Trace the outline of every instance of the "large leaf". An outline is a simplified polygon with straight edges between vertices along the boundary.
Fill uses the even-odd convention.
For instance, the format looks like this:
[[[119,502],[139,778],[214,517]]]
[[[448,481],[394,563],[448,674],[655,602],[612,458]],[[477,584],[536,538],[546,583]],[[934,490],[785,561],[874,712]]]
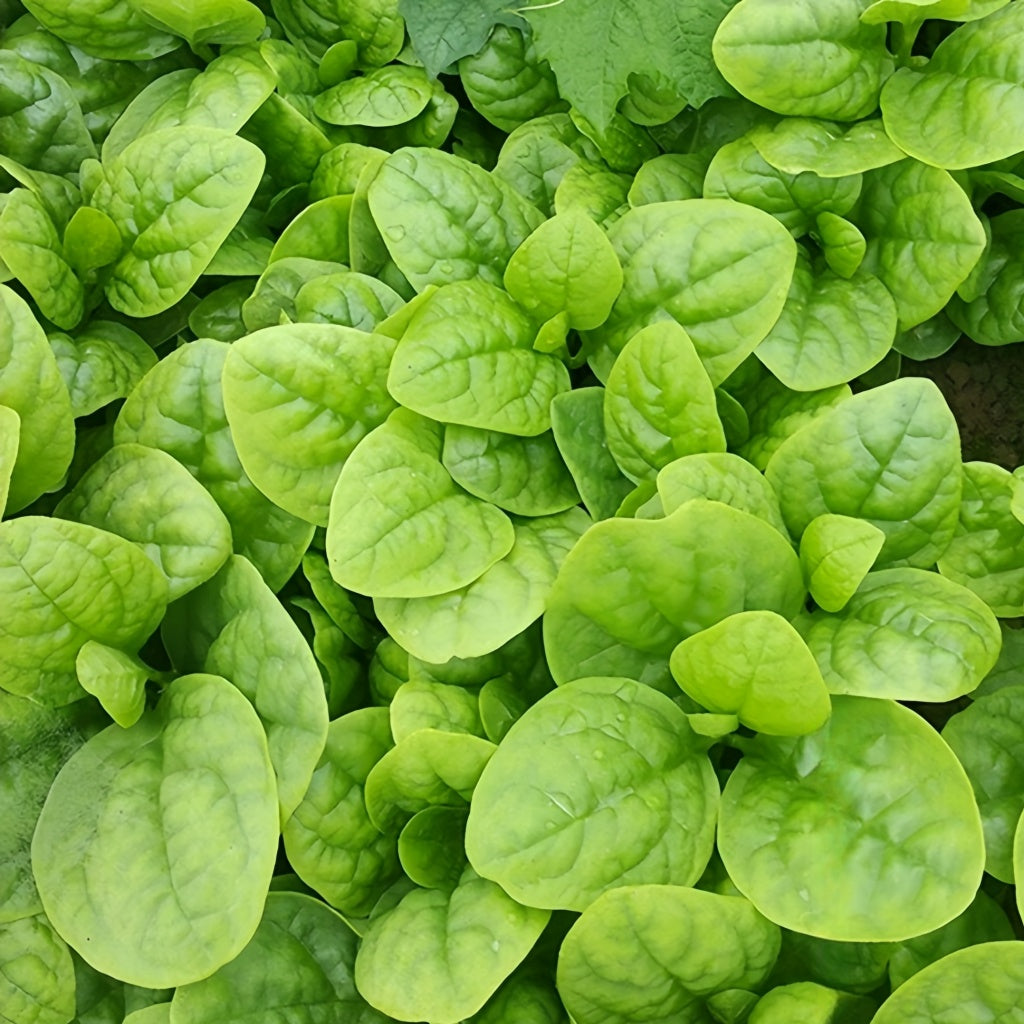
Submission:
[[[520,243],[542,222],[542,215],[510,188],[474,164],[437,150],[409,148],[398,151],[387,159],[371,183],[368,194],[370,210],[395,263],[417,291],[432,283],[439,284],[474,278],[500,286],[507,262]]]
[[[568,683],[540,699],[514,724],[485,768],[474,792],[466,831],[466,851],[474,868],[527,906],[582,910],[608,889],[621,885],[648,884],[692,885],[706,867],[712,848],[718,786],[701,742],[691,731],[682,712],[667,697],[635,681],[622,678],[587,678]]]
[[[621,675],[663,686],[671,686],[668,668],[670,653],[681,640],[738,611],[764,609],[792,618],[801,606],[804,592],[797,556],[778,530],[757,517],[717,502],[698,499],[687,502],[667,518],[656,520],[610,519],[591,527],[566,558],[551,593],[544,622],[547,657],[554,678],[558,683],[594,674]]]
[[[343,468],[332,497],[325,545],[333,577],[344,587],[374,597],[416,598],[446,593],[473,582],[511,549],[515,536],[510,519],[496,507],[469,495],[455,484],[441,462],[442,434],[440,425],[401,407],[359,443]]]
[[[438,1024],[457,1024],[476,1012],[527,954],[547,924],[549,913],[520,905],[493,883],[481,878],[467,867],[453,892],[414,888],[396,906],[371,919],[355,961],[355,976],[360,993],[376,1008],[402,1021],[425,1017]]]
[[[359,918],[366,915],[400,873],[393,836],[384,836],[369,818],[362,792],[368,773],[393,744],[386,708],[362,708],[334,720],[329,726],[326,744],[303,799],[283,828],[283,838],[289,862],[303,881],[341,911]]]
[[[550,428],[550,400],[570,387],[568,370],[557,357],[534,350],[535,324],[505,291],[478,279],[444,286],[424,301],[413,315],[395,352],[386,384],[393,398],[404,406],[432,419],[524,436],[538,435]]]
[[[592,335],[607,349],[599,353],[598,369],[605,377],[614,357],[637,330],[658,319],[673,318],[687,330],[714,385],[722,382],[754,349],[772,327],[784,305],[796,256],[796,246],[790,234],[775,218],[755,208],[728,200],[698,200],[648,204],[625,212],[608,233],[623,268],[625,282],[607,322]]]
[[[558,966],[558,990],[578,1024],[635,1024],[703,1019],[702,1004],[714,993],[731,989],[757,989],[764,982],[779,952],[780,931],[766,920],[744,899],[680,886],[646,885],[615,888],[598,898],[572,926],[561,948]]]
[[[817,611],[801,616],[797,624],[820,666],[830,691],[904,700],[950,701],[974,690],[995,663],[1000,647],[999,625],[990,610],[968,590],[936,574],[913,568],[898,568],[869,573],[838,614]]]
[[[629,0],[578,0],[574,3],[530,6],[522,11],[532,27],[539,54],[550,61],[563,96],[600,128],[608,127],[620,99],[628,93],[630,75],[655,73],[665,88],[697,108],[711,97],[728,94],[728,89],[711,55],[711,39],[730,6],[729,0],[707,0],[681,5],[668,0]]]
[[[64,939],[94,968],[133,984],[155,988],[184,985],[208,975],[240,952],[255,931],[276,857],[278,823],[275,785],[263,730],[250,704],[233,686],[213,675],[184,676],[167,688],[158,708],[145,714],[130,730],[113,725],[89,741],[67,762],[52,787],[33,839],[33,868],[46,913]]]
[[[533,623],[543,612],[558,570],[570,550],[590,525],[590,519],[579,509],[569,509],[559,514],[513,521],[515,540],[510,551],[474,581],[461,589],[438,595],[407,599],[379,598],[374,601],[375,612],[391,636],[414,656],[433,663],[444,663],[450,659],[476,657],[493,652]]]
[[[882,83],[892,70],[893,61],[886,48],[885,25],[867,25],[860,22],[863,0],[796,0],[781,7],[772,0],[742,0],[729,11],[715,37],[713,49],[715,60],[727,80],[744,96],[762,106],[782,114],[855,122],[875,112]]]
[[[908,159],[867,172],[855,221],[868,241],[863,269],[875,275],[889,289],[896,303],[900,331],[905,331],[939,313],[970,272],[985,248],[985,232],[968,198],[956,181],[945,171]]]
[[[787,526],[797,538],[814,518],[827,512],[859,517],[881,528],[887,536],[877,566],[909,565],[928,569],[948,546],[956,526],[961,487],[959,438],[956,422],[937,387],[926,378],[905,378],[861,393],[797,431],[778,447],[764,473],[779,495]]]
[[[43,517],[27,516],[0,523],[0,638],[5,656],[0,661],[0,687],[48,705],[58,706],[80,699],[83,693],[76,677],[75,660],[81,646],[89,639],[136,652],[162,619],[167,601],[167,582],[162,573],[138,547],[116,535],[92,526]]]
[[[940,43],[923,67],[901,67],[886,83],[880,99],[886,131],[905,152],[927,163],[946,168],[972,167],[1009,157],[1024,149],[1024,8],[1012,3],[986,17],[959,28]]]
[[[168,600],[176,600],[213,576],[232,552],[231,526],[212,497],[183,466],[162,450],[127,443],[110,449],[85,474],[59,504],[54,514],[116,533],[137,544],[168,579]]]
[[[282,509],[313,524],[326,526],[332,491],[345,461],[361,439],[384,420],[396,405],[386,389],[386,376],[395,347],[394,339],[332,324],[289,324],[256,331],[234,343],[227,354],[223,374],[224,407],[243,469],[261,491]]]
[[[249,203],[264,171],[265,157],[258,148],[228,132],[212,128],[192,126],[166,129],[141,136],[131,143],[104,169],[104,179],[91,198],[94,205],[113,220],[128,248],[114,265],[105,289],[111,305],[130,316],[145,317],[164,311],[180,299],[204,270]]]
[[[86,0],[71,6],[61,0],[30,0],[25,6],[41,24],[59,38],[82,49],[86,54],[117,60],[145,60],[169,52],[182,44],[179,38],[156,26],[143,17],[131,0]]]
[[[952,1014],[962,1015],[965,1007],[978,1007],[978,1013],[968,1010],[975,1019],[1003,1020],[1010,1024],[1017,1024],[1024,1019],[1021,1007],[1024,1002],[1024,948],[1019,941],[986,942],[954,952],[930,965],[903,984],[887,999],[873,1019],[873,1024],[930,1024]]]
[[[796,739],[761,736],[752,742],[724,789],[719,827],[719,850],[732,881],[770,921],[806,934],[842,941],[899,941],[940,926],[963,912],[980,884],[985,859],[980,817],[964,770],[930,725],[910,710],[893,702],[859,697],[835,697],[830,721],[818,732]]]

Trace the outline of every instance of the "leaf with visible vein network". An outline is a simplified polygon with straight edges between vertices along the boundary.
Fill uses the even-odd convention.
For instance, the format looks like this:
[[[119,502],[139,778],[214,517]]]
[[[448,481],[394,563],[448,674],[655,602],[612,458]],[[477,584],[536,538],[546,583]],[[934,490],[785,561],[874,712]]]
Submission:
[[[714,96],[734,95],[712,61],[711,42],[721,20],[733,5],[732,0],[693,0],[685,4],[670,0],[567,0],[522,10],[533,30],[538,54],[550,62],[563,97],[598,127],[608,127],[619,100],[628,93],[628,76],[658,69],[665,83],[695,108]]]

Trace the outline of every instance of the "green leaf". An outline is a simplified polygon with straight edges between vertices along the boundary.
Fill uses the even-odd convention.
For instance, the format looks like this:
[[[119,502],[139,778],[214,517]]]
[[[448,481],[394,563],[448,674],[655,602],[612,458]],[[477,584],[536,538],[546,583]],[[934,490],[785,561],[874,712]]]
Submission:
[[[97,270],[115,262],[122,253],[122,239],[116,226],[107,215],[92,207],[82,206],[77,209],[69,221],[63,237],[63,254],[68,264],[80,278],[87,278]]]
[[[844,216],[855,205],[861,189],[861,177],[856,174],[823,178],[810,170],[792,174],[783,172],[767,162],[756,147],[751,136],[747,135],[725,145],[716,153],[707,169],[703,185],[704,198],[732,199],[766,211],[780,220],[796,238],[806,234],[822,211]]]
[[[622,271],[615,253],[604,232],[584,213],[574,210],[551,217],[534,231],[513,254],[504,273],[504,287],[530,316],[539,321],[547,320],[562,312],[567,314],[569,327],[578,330],[591,330],[605,321],[622,286]]]
[[[604,400],[604,417],[608,448],[625,475],[637,482],[654,480],[659,470],[677,458],[694,453],[725,450],[726,443],[713,388],[690,337],[674,320],[655,322],[634,334],[620,352],[608,376]]]
[[[550,429],[549,404],[556,395],[570,389],[568,370],[557,357],[533,350],[536,326],[505,292],[479,279],[443,286],[415,312],[396,349],[387,382],[392,397],[404,406],[432,419],[530,437]]]
[[[768,332],[784,306],[796,257],[796,245],[788,231],[773,217],[757,209],[728,200],[701,199],[643,205],[626,212],[608,231],[624,272],[624,286],[605,325],[591,335],[602,344],[600,375],[606,377],[610,362],[636,331],[658,319],[674,318],[689,334],[714,385],[722,382],[757,345]]]
[[[809,171],[823,178],[833,178],[856,174],[902,160],[907,155],[887,136],[881,120],[865,120],[849,126],[828,121],[809,118],[787,117],[772,125],[759,125],[749,133],[748,138],[767,162],[781,171],[794,175]]]
[[[711,40],[729,6],[728,0],[707,0],[683,6],[664,0],[621,3],[614,0],[578,0],[574,3],[533,5],[522,10],[532,29],[538,54],[551,62],[562,96],[600,129],[610,124],[619,100],[628,93],[630,75],[657,68],[663,81],[696,108],[712,97],[730,93],[712,57]]]
[[[369,819],[363,797],[363,789],[368,773],[392,745],[388,714],[385,708],[360,708],[329,723],[327,741],[306,792],[282,831],[287,859],[301,879],[341,912],[358,918],[367,915],[387,888],[401,875],[393,836],[384,836]]]
[[[393,260],[418,292],[431,283],[440,284],[473,278],[498,286],[512,253],[543,219],[540,213],[502,182],[471,162],[436,150],[415,148],[398,151],[387,159],[368,188],[369,207]]]
[[[7,194],[0,212],[0,256],[13,275],[21,281],[38,306],[41,313],[59,327],[70,329],[78,324],[84,313],[84,288],[64,256],[59,235],[41,199],[29,189],[18,188]]]
[[[765,981],[779,951],[780,932],[742,898],[671,885],[640,885],[615,888],[596,899],[573,925],[562,944],[558,965],[558,990],[577,1024],[640,1024],[644,1022],[705,1019],[702,1005],[714,993],[736,988],[759,988]]]
[[[827,612],[840,612],[860,586],[882,548],[886,534],[878,527],[862,519],[849,516],[826,513],[815,518],[806,527],[800,541],[799,551],[801,563],[809,591],[816,604]]]
[[[758,360],[752,359],[741,369],[751,371],[752,379],[742,383],[738,378],[727,381],[728,393],[737,397],[748,418],[748,437],[737,445],[737,452],[760,470],[764,470],[773,454],[787,438],[809,423],[828,414],[833,409],[842,404],[852,393],[846,384],[814,392],[796,392],[787,388],[763,368]]]
[[[788,534],[782,518],[778,497],[762,475],[747,461],[732,453],[698,453],[675,460],[664,467],[657,475],[657,489],[665,515],[670,515],[687,501],[701,498],[723,503],[755,516],[772,525],[788,540]]]
[[[597,149],[575,126],[567,113],[552,113],[531,120],[513,131],[502,145],[492,176],[505,184],[546,215],[554,214],[554,195],[559,184],[570,170],[578,164],[601,166]],[[531,225],[530,230],[538,226],[538,221]]]
[[[96,461],[58,505],[53,514],[115,533],[136,544],[167,578],[169,601],[178,599],[213,576],[232,553],[231,527],[213,498],[184,467],[164,451],[135,444],[116,445]]]
[[[56,175],[75,175],[83,160],[94,157],[96,152],[80,107],[68,82],[60,75],[7,49],[0,49],[0,78],[4,83],[0,113],[0,153],[31,169]],[[36,12],[38,5],[33,3],[32,12]],[[55,0],[47,1],[57,7]],[[96,4],[87,2],[86,8]]]
[[[333,578],[348,589],[375,597],[424,597],[444,593],[469,584],[510,551],[515,536],[510,520],[500,510],[467,494],[455,485],[441,463],[442,431],[440,426],[401,407],[359,443],[345,464],[333,494],[327,531],[327,552]]]
[[[469,800],[483,769],[496,750],[495,745],[480,737],[446,729],[422,728],[407,735],[382,757],[367,775],[364,795],[370,819],[383,833],[396,835],[415,814],[429,806],[447,806],[464,807]]]
[[[749,1019],[751,1024],[787,1024],[794,1021],[807,1022],[811,1024],[827,1024],[834,1021],[866,1022],[871,1020],[877,1004],[873,1000],[811,982],[803,981],[775,987],[766,993],[757,1003]]]
[[[82,694],[75,671],[75,659],[83,643],[91,638],[125,650],[136,651],[162,620],[167,599],[167,586],[163,575],[136,546],[114,534],[90,526],[42,517],[27,516],[0,523],[0,635],[6,655],[0,664],[0,687],[54,707],[79,699]]]
[[[1024,272],[1024,247],[1020,244],[1023,211],[1016,209],[992,218],[990,222],[991,237],[985,251],[968,280],[978,277],[984,285],[976,296],[954,295],[945,309],[951,321],[973,340],[986,345],[1001,345],[1014,343],[1024,337],[1024,318],[1021,313]]]
[[[242,54],[225,53],[209,62],[203,70],[181,69],[157,78],[135,97],[118,119],[103,142],[102,159],[107,166],[140,135],[186,125],[237,132],[275,90],[276,78],[263,61],[246,59]]]
[[[235,688],[216,676],[184,676],[166,689],[160,705],[127,730],[113,725],[89,741],[67,762],[53,785],[33,838],[33,868],[46,914],[69,944],[100,972],[151,988],[184,985],[203,977],[239,954],[255,930],[275,860],[278,824],[274,781],[262,728],[251,706]],[[132,829],[117,828],[118,815],[131,815]],[[211,841],[216,843],[217,857],[208,856]]]
[[[445,427],[442,461],[455,482],[475,496],[492,503],[510,513],[525,516],[543,516],[565,511],[578,503],[580,499],[571,475],[550,432],[524,438],[455,424]]]
[[[94,319],[72,338],[56,334],[49,339],[71,400],[72,414],[77,418],[88,414],[130,394],[134,387],[158,361],[153,349],[131,329],[119,323]]]
[[[986,846],[986,872],[1001,880],[1012,883],[1016,878],[1013,859],[1014,834],[1024,809],[1024,760],[1019,755],[1024,734],[1024,686],[1006,686],[996,692],[978,697],[970,706],[951,717],[942,730],[943,737],[963,765],[972,784],[981,814]]]
[[[86,709],[87,702],[77,702],[62,708],[45,708],[37,702],[0,691],[0,814],[4,823],[0,836],[0,924],[31,917],[42,912],[30,862],[31,837],[48,792],[59,769],[91,732],[92,708]]]
[[[841,941],[901,941],[946,923],[967,908],[980,883],[984,859],[981,825],[971,789],[961,766],[930,725],[912,711],[893,702],[859,697],[834,697],[831,720],[820,731],[801,738],[756,737],[723,791],[719,828],[719,850],[732,881],[770,921],[805,934]]]
[[[866,254],[867,243],[859,228],[851,222],[826,210],[816,218],[816,237],[822,249],[824,258],[830,269],[842,278],[849,279],[854,277],[861,265]]]
[[[417,886],[451,892],[458,884],[466,863],[464,848],[464,831],[467,812],[459,808],[434,806],[426,808],[416,814],[403,829],[398,840],[398,851],[404,872]]]
[[[399,0],[399,10],[405,19],[406,27],[416,54],[431,77],[435,77],[460,58],[476,54],[488,44],[492,29],[500,32],[499,23],[522,24],[508,8],[506,0],[454,0]]]
[[[246,0],[191,0],[186,7],[177,0],[131,0],[132,4],[147,21],[185,38],[193,48],[211,45],[231,46],[256,41],[266,28],[266,18],[259,8]]]
[[[555,78],[548,63],[537,56],[532,36],[509,26],[497,24],[486,40],[465,50],[458,64],[459,76],[470,103],[489,122],[505,132],[510,132],[535,117],[566,109],[568,105],[560,98]],[[466,31],[472,24],[465,14],[466,6],[463,0],[458,1],[449,33],[434,37],[441,46],[450,45],[451,32]],[[436,0],[420,1],[418,5],[424,12],[437,10]],[[507,8],[503,0],[480,0],[490,6],[498,3]],[[410,29],[415,45],[419,44],[414,30]],[[432,62],[424,60],[429,71]]]
[[[83,689],[97,698],[105,710],[118,725],[126,729],[135,724],[145,709],[145,685],[150,672],[142,663],[121,651],[89,640],[81,648],[76,659],[76,672]]]
[[[864,373],[879,362],[890,351],[897,327],[897,308],[892,295],[877,277],[859,269],[848,277],[840,276],[827,267],[813,265],[805,252],[800,252],[786,303],[778,320],[755,351],[756,355],[785,386],[802,391],[815,391],[841,384]]]
[[[328,720],[322,680],[314,658],[298,628],[252,565],[242,557],[232,556],[212,579],[169,608],[161,628],[162,639],[173,664],[180,671],[205,672],[221,676],[238,688],[253,705],[265,734],[274,773],[281,821],[285,822],[303,797],[324,746]]]
[[[646,161],[637,172],[629,188],[628,197],[629,205],[634,207],[651,203],[701,198],[703,193],[703,182],[708,162],[699,154],[664,153]]]
[[[44,493],[60,486],[71,462],[75,444],[74,424],[70,400],[56,361],[43,331],[25,301],[6,286],[0,285],[0,403],[18,415],[20,430],[9,454],[15,456],[9,479],[6,511],[8,515],[20,510]]]
[[[418,680],[403,683],[394,695],[389,709],[390,713],[391,732],[396,742],[401,742],[404,738],[421,729],[432,729],[483,736],[476,695],[472,691],[446,683]]]
[[[296,257],[281,257],[268,265],[262,273],[251,295],[242,305],[242,319],[249,331],[255,331],[295,321],[298,316],[296,304],[298,294],[305,284],[346,270],[345,265],[336,262]]]
[[[373,1006],[392,1017],[409,1020],[425,1016],[437,1024],[456,1024],[477,1012],[528,953],[547,924],[549,913],[520,905],[493,884],[467,868],[452,893],[434,889],[413,889],[396,906],[371,920],[356,957],[355,976],[359,990]]]
[[[272,93],[245,124],[244,131],[246,138],[256,143],[266,156],[268,168],[274,180],[281,189],[298,186],[298,193],[304,197],[307,183],[321,157],[331,149],[331,143],[323,129],[312,121],[313,113],[307,116],[277,93]]]
[[[354,40],[358,45],[359,61],[362,66],[373,67],[383,65],[394,59],[402,48],[404,37],[404,25],[397,0],[366,0],[356,5],[340,5],[322,0],[271,0],[272,11],[288,36],[299,48],[315,59],[321,58],[333,44],[344,39]]]
[[[430,80],[423,68],[394,64],[373,71],[366,75],[347,79],[321,93],[314,102],[314,110],[321,119],[331,124],[382,127],[398,125],[411,120],[425,108],[431,96],[432,88]]]
[[[70,7],[62,0],[30,0],[25,6],[40,23],[57,37],[95,57],[122,60],[143,61],[169,52],[182,45],[179,38],[155,26],[143,17],[132,0],[85,0]]]
[[[864,6],[863,0],[796,0],[781,9],[771,0],[742,0],[729,11],[714,38],[713,53],[716,64],[728,82],[748,99],[779,114],[844,121],[857,121],[875,112],[881,87],[893,68],[893,59],[885,48],[886,34],[884,25],[864,25],[859,18]]]
[[[467,586],[441,595],[412,598],[376,598],[374,604],[375,612],[387,630],[410,653],[428,662],[443,663],[452,658],[477,657],[495,651],[541,616],[559,568],[570,550],[590,525],[590,518],[580,509],[572,508],[555,515],[514,521],[515,541],[507,554]]]
[[[238,459],[224,411],[221,382],[222,370],[229,345],[207,339],[188,343],[165,356],[137,385],[120,411],[113,431],[116,444],[132,442],[163,450],[180,462],[212,495],[231,524],[235,551],[252,561],[274,591],[280,588],[295,570],[313,535],[313,526],[281,510],[260,493],[246,475]]]
[[[1012,4],[957,29],[939,44],[923,67],[903,66],[886,83],[880,99],[886,131],[903,151],[923,162],[944,168],[964,168],[990,163],[1021,152],[1024,145],[1024,13]],[[937,16],[926,10],[923,17]]]
[[[668,670],[669,655],[681,640],[736,612],[764,609],[792,618],[802,604],[804,592],[797,556],[778,530],[756,517],[722,504],[698,499],[686,503],[670,516],[656,520],[609,519],[594,525],[580,540],[564,562],[550,596],[544,622],[546,654],[553,676],[559,683],[597,673],[614,673],[657,685],[673,687]],[[705,583],[714,578],[713,591]]]
[[[956,528],[961,486],[959,439],[956,423],[938,388],[926,378],[905,378],[861,393],[795,432],[777,448],[764,473],[780,497],[784,517],[793,537],[799,537],[812,519],[827,512],[858,517],[881,528],[887,536],[876,563],[879,567],[907,565],[928,569],[946,549]]]
[[[485,768],[473,794],[466,834],[466,851],[475,871],[496,882],[517,901],[530,906],[583,910],[604,892],[621,885],[658,884],[692,885],[705,869],[712,850],[718,785],[701,743],[691,732],[684,715],[669,698],[640,683],[624,678],[585,678],[564,685],[538,700],[512,727]]]
[[[3,1019],[14,1024],[65,1024],[75,1016],[75,973],[69,949],[43,914],[0,924],[0,1004],[3,1008]]]
[[[354,969],[358,939],[344,919],[323,903],[301,893],[271,892],[252,940],[236,958],[206,978],[178,989],[171,1003],[171,1014],[176,1024],[297,1024],[301,1021],[345,1020],[367,1024],[383,1024],[383,1018],[371,1011],[355,986]]]
[[[1012,512],[1015,478],[1004,469],[986,462],[970,462],[963,466],[963,493],[956,532],[948,547],[938,560],[939,571],[946,577],[970,589],[989,605],[996,615],[1003,617],[1024,615],[1024,524]]]
[[[301,286],[294,299],[295,318],[297,322],[330,323],[356,328],[361,331],[371,332],[381,323],[404,306],[403,300],[394,290],[377,278],[354,272],[337,272],[315,277]]]
[[[604,420],[604,388],[588,387],[561,393],[552,400],[550,408],[553,436],[578,489],[584,504],[595,521],[612,517],[633,486],[622,473],[608,449]]]
[[[1014,939],[1013,929],[1005,910],[983,890],[979,890],[970,906],[960,915],[946,925],[934,931],[906,941],[897,948],[889,960],[888,973],[894,990],[919,971],[951,952],[984,942]]]
[[[225,360],[223,375],[224,406],[239,459],[248,476],[263,493],[285,511],[316,525],[327,526],[331,495],[342,467],[360,440],[384,421],[395,405],[386,388],[386,376],[396,344],[392,339],[340,326],[319,324],[290,324],[256,331],[232,345]]]
[[[974,690],[996,661],[1000,644],[998,624],[988,607],[966,589],[934,573],[902,567],[869,573],[839,614],[812,612],[796,622],[819,664],[831,692],[917,701],[948,701]]]
[[[254,145],[218,129],[188,126],[145,134],[128,145],[105,169],[105,179],[92,197],[93,205],[109,216],[127,243],[127,250],[114,265],[104,290],[113,307],[131,316],[146,317],[163,311],[182,298],[208,264],[250,201],[264,168],[264,156]]]
[[[1024,950],[1018,941],[983,943],[952,953],[922,970],[897,989],[883,1004],[873,1019],[873,1024],[928,1024],[952,1013],[960,1013],[965,1006],[977,1007],[987,1016],[998,1014],[1008,1021],[1020,1016],[1020,1008],[1024,993]]]
[[[879,23],[887,21],[896,21],[913,29],[926,19],[943,19],[962,22],[973,21],[1003,7],[1010,0],[874,0],[861,16],[864,23]]]
[[[965,193],[948,172],[908,159],[866,173],[858,212],[854,219],[868,241],[863,269],[877,276],[896,299],[900,330],[906,330],[932,317],[944,307],[958,286],[964,281],[985,249],[985,232]]]
[[[782,617],[771,611],[739,612],[683,640],[672,652],[670,663],[672,674],[686,694],[713,713],[738,715],[740,723],[758,732],[773,735],[793,736],[813,732],[825,724],[830,713],[830,699],[814,657],[796,630]]]

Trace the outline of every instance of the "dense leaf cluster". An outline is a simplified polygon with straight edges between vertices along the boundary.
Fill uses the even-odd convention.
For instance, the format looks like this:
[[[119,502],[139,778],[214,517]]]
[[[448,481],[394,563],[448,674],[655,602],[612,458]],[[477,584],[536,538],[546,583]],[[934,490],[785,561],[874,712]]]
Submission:
[[[962,460],[957,423],[938,388],[899,365],[944,354],[961,335],[992,347],[1024,341],[1024,0],[565,0],[513,10],[495,0],[0,0],[0,1021],[11,1024],[194,1024],[418,1021],[485,1024],[868,1024],[1024,1022],[1024,949],[1016,875],[1024,870],[1024,633],[1006,621],[1024,615],[1024,470]]]

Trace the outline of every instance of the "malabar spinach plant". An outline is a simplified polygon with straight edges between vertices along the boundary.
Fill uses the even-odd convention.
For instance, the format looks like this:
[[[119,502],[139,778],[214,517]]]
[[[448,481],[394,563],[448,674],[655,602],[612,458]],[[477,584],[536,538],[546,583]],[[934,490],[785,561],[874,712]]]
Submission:
[[[428,1021],[432,1024],[790,1024],[1024,1021],[1024,932],[1017,876],[1024,866],[1024,480],[1022,468],[963,460],[957,422],[936,385],[904,370],[966,338],[991,347],[1024,341],[1024,1],[1006,0],[565,0],[516,8],[495,0],[0,0],[0,1020],[8,1024],[190,1024]]]

